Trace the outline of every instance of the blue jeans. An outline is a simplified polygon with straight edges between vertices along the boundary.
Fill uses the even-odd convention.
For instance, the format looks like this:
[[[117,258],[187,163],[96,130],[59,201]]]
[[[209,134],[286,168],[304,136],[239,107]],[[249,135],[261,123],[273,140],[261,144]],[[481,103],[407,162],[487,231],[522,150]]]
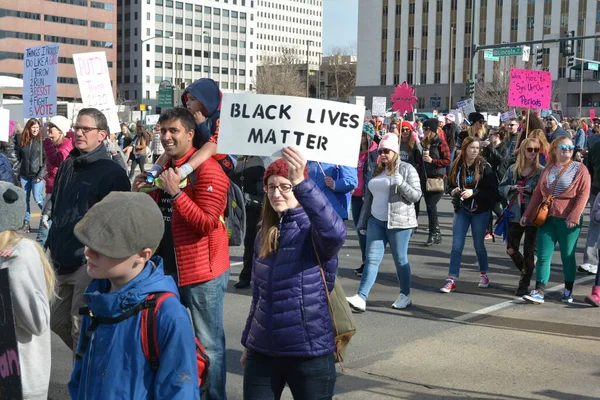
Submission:
[[[351,208],[353,221],[356,228],[364,202],[363,197],[353,196],[351,198]],[[363,266],[365,262],[366,240],[366,236],[357,231],[357,235],[361,252],[361,259]]]
[[[487,251],[485,247],[485,237],[487,228],[489,224],[490,212],[486,212],[479,214],[472,214],[462,208],[454,214],[453,225],[453,240],[450,258],[449,277],[458,278],[460,270],[462,254],[464,248],[466,236],[470,226],[471,228],[472,236],[479,267],[481,272],[488,272],[488,260]]]
[[[387,229],[387,221],[381,221],[371,216],[368,219],[366,243],[366,257],[365,266],[358,292],[359,296],[366,300],[378,274],[378,269],[384,255],[386,244],[389,242],[396,268],[397,276],[400,286],[400,292],[406,295],[410,295],[411,275],[410,265],[408,259],[408,246],[412,231],[412,229]]]
[[[224,298],[229,279],[230,271],[226,272],[210,281],[180,287],[181,302],[190,310],[194,329],[196,335],[205,349],[210,361],[209,376],[208,375],[209,386],[206,392],[202,394],[202,400],[226,400],[226,358],[225,337],[223,323],[223,310]]]
[[[33,191],[34,200],[40,208],[40,211],[43,207],[44,201],[43,191],[45,186],[45,180],[42,179],[38,182],[36,182],[36,177],[20,177],[20,181],[23,188],[26,193],[26,212],[24,218],[25,221],[30,221],[31,217],[30,202],[31,195]]]
[[[289,387],[295,400],[333,399],[336,378],[335,359],[333,353],[327,355],[309,358],[291,357],[273,357],[248,349],[244,371],[243,388],[243,400],[270,400],[279,399],[286,383]]]

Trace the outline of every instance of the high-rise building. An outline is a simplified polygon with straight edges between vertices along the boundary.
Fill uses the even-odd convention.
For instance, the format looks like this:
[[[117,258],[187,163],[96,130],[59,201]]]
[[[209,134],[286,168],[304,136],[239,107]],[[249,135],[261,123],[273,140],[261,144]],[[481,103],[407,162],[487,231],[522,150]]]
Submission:
[[[117,48],[119,64],[117,79],[120,98],[126,100],[130,105],[145,104],[154,107],[158,106],[158,90],[160,82],[164,80],[170,81],[176,88],[181,88],[202,77],[213,78],[223,91],[251,91],[256,71],[256,17],[255,0],[229,0],[225,1],[205,0],[118,0],[118,44]],[[174,105],[181,101],[175,95]]]
[[[562,37],[566,32],[575,31],[575,36],[593,35],[600,31],[600,6],[597,0],[562,1],[534,0],[373,0],[359,2],[357,85],[356,95],[367,95],[367,105],[372,96],[389,96],[393,90],[392,86],[405,81],[418,85],[419,108],[425,110],[448,108],[448,82],[453,81],[453,104],[464,95],[464,83],[470,78],[471,34],[476,27],[472,26],[472,6],[477,7],[479,14],[479,33],[475,41],[479,45],[500,44],[504,42],[521,42]],[[560,99],[563,109],[571,107],[570,115],[574,115],[579,99],[578,71],[570,71],[566,64],[566,60],[556,44],[545,44],[544,68],[548,68],[560,89]],[[523,68],[526,64],[518,57],[501,57],[499,61],[484,60],[484,52],[479,50],[474,64],[478,82],[490,82],[513,66]],[[600,41],[583,40],[582,48],[576,47],[576,57],[596,60],[600,58]],[[600,96],[596,95],[598,88],[595,83],[584,88],[583,103],[584,107],[600,106]],[[598,72],[584,72],[584,79],[598,81]],[[532,55],[536,50],[536,44],[531,47]],[[451,46],[451,37],[456,38]]]
[[[77,0],[0,0],[0,74],[22,78],[23,74],[23,53],[26,48],[49,43],[60,43],[58,73],[57,96],[59,100],[81,100],[72,54],[99,51],[105,51],[113,86],[116,87],[116,0],[103,0],[99,1]],[[5,95],[21,96],[22,90],[6,90]]]
[[[286,52],[291,52],[296,63],[311,65],[311,69],[318,69],[322,52],[322,44],[323,0],[257,0],[257,47],[259,64],[266,63],[277,64],[281,62],[281,56]]]

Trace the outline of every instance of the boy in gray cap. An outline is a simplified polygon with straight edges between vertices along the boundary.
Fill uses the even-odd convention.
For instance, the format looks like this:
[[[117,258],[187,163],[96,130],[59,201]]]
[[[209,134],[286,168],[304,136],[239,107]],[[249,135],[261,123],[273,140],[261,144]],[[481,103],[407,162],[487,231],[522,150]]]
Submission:
[[[84,293],[84,301],[89,309],[89,315],[83,316],[77,354],[69,386],[71,399],[90,398],[94,399],[137,398],[199,399],[198,375],[195,338],[188,312],[179,300],[179,292],[173,278],[164,275],[162,258],[151,256],[162,239],[164,228],[162,214],[157,204],[147,195],[142,193],[112,192],[90,209],[74,229],[74,234],[85,247],[84,253],[87,260],[87,272],[93,279]],[[152,345],[142,339],[148,337],[141,333],[142,320],[146,325],[149,312],[155,316],[155,346],[159,355],[157,367],[149,362],[147,347]],[[106,382],[128,382],[124,385],[105,384]],[[147,305],[154,300],[153,309]]]

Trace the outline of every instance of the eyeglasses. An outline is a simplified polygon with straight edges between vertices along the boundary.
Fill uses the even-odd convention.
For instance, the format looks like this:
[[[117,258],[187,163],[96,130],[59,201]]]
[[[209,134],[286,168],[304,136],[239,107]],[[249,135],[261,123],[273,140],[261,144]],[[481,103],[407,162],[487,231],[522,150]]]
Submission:
[[[531,152],[538,153],[540,149],[540,148],[527,147],[526,150],[531,153]]]
[[[268,193],[273,194],[277,188],[278,191],[283,194],[288,193],[292,190],[293,186],[288,184],[283,184],[277,186],[273,185],[269,185],[267,188]]]
[[[569,145],[561,144],[557,146],[560,150],[565,151],[572,151],[576,148],[575,147],[574,145]]]
[[[409,132],[412,131],[408,128],[404,128],[403,127],[402,132]]]
[[[381,155],[382,154],[386,154],[386,155],[390,153],[391,152],[393,151],[389,149],[382,149],[377,152]]]
[[[94,127],[75,126],[74,125],[73,129],[75,132],[79,132],[80,131],[85,134],[86,134],[93,130],[99,130],[99,128],[95,127]]]

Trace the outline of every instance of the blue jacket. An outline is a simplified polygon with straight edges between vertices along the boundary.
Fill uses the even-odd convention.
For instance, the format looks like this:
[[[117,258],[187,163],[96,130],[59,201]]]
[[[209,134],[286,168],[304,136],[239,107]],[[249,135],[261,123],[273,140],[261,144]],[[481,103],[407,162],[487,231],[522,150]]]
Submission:
[[[76,360],[68,387],[71,399],[112,399],[116,400],[181,399],[200,399],[198,381],[194,333],[187,310],[179,301],[178,289],[173,279],[164,275],[161,257],[153,257],[146,265],[141,273],[118,292],[109,293],[110,285],[109,280],[92,280],[84,294],[84,301],[92,313],[104,317],[117,317],[145,299],[150,294],[156,292],[171,292],[176,294],[177,298],[171,297],[164,300],[158,313],[156,321],[160,360],[156,377],[142,351],[140,329],[141,312],[117,324],[99,324],[88,345],[83,360]],[[83,343],[83,338],[91,322],[89,316],[84,316],[82,320],[79,344]]]
[[[7,157],[0,153],[0,181],[4,181],[10,183],[14,183],[13,172],[12,166],[11,165]]]
[[[347,227],[323,194],[309,178],[294,187],[294,194],[302,207],[287,210],[282,214],[279,225],[280,232],[278,250],[264,259],[257,256],[254,258],[252,278],[252,301],[249,315],[242,337],[242,344],[247,348],[267,355],[297,357],[316,357],[332,353],[335,347],[332,323],[318,261],[313,248],[313,239],[324,268],[328,289],[332,291],[338,266],[338,253],[345,241]],[[261,247],[258,239],[255,245],[255,255]]]
[[[308,161],[308,168],[309,176],[323,192],[341,218],[348,219],[348,212],[351,196],[351,192],[357,187],[358,183],[357,169],[355,168],[320,162],[321,168],[319,167],[319,163],[315,161]],[[325,183],[325,178],[321,169],[322,168],[326,176],[332,177],[335,182],[334,190],[331,190]]]

